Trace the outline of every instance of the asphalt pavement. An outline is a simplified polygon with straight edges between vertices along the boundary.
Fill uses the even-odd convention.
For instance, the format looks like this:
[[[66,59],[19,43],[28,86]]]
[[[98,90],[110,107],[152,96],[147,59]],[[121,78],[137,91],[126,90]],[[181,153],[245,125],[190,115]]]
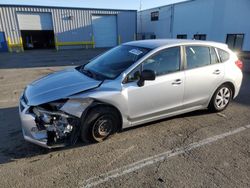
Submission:
[[[113,136],[104,142],[96,144],[86,145],[80,142],[74,146],[53,150],[48,150],[32,144],[25,142],[22,136],[20,122],[18,114],[18,98],[24,87],[33,80],[57,70],[63,69],[67,67],[85,63],[96,55],[106,50],[70,50],[57,52],[53,51],[34,51],[17,54],[0,54],[0,187],[133,187],[242,187],[250,187],[250,70],[245,70],[242,87],[239,95],[226,110],[220,113],[210,113],[206,110],[194,112],[125,130]],[[250,60],[243,60],[249,66]]]

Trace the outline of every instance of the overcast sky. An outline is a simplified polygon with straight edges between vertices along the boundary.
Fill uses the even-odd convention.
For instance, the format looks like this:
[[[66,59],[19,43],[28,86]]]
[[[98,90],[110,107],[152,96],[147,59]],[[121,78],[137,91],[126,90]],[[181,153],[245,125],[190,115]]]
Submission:
[[[122,9],[135,9],[139,10],[140,4],[140,0],[0,0],[0,4],[11,4],[32,5],[41,5],[56,6],[75,7],[96,8],[101,8]],[[142,9],[146,9],[164,5],[171,4],[177,2],[186,1],[184,0],[142,0]]]

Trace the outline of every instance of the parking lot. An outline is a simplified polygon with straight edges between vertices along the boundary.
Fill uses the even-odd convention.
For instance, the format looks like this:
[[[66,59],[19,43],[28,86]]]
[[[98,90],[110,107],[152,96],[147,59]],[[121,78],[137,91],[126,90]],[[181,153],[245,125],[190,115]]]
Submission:
[[[90,49],[86,50],[67,50],[57,52],[53,50],[35,51],[30,51],[22,53],[0,53],[0,187],[120,187],[250,187],[250,68],[250,60],[243,60],[245,67],[243,83],[239,96],[230,105],[226,110],[220,113],[210,113],[206,111],[198,111],[133,128],[114,135],[104,142],[90,145],[85,145],[80,142],[74,146],[65,148],[50,150],[25,142],[22,136],[20,122],[18,114],[18,98],[24,87],[33,80],[57,70],[85,63],[95,56],[105,51],[106,49]]]

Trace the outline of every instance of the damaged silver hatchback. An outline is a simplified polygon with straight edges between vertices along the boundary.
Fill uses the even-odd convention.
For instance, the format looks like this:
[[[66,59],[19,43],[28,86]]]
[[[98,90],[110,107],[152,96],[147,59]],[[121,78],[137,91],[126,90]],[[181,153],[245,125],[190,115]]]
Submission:
[[[47,148],[58,147],[75,144],[79,137],[85,142],[99,142],[104,140],[113,133],[125,128],[188,112],[208,108],[214,111],[221,111],[225,109],[231,100],[238,95],[242,79],[242,64],[234,53],[223,44],[211,42],[180,40],[147,40],[130,42],[114,48],[95,58],[85,65],[53,73],[35,81],[26,87],[20,99],[19,109],[22,125],[22,129],[25,140]]]

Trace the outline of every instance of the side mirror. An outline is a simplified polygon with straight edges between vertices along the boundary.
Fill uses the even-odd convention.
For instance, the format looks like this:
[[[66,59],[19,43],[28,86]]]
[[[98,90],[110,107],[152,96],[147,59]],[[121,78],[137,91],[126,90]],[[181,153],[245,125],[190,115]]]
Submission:
[[[156,76],[154,71],[150,70],[143,70],[140,76],[140,78],[138,82],[137,83],[139,87],[142,87],[143,86],[145,81],[148,80],[155,80]]]

